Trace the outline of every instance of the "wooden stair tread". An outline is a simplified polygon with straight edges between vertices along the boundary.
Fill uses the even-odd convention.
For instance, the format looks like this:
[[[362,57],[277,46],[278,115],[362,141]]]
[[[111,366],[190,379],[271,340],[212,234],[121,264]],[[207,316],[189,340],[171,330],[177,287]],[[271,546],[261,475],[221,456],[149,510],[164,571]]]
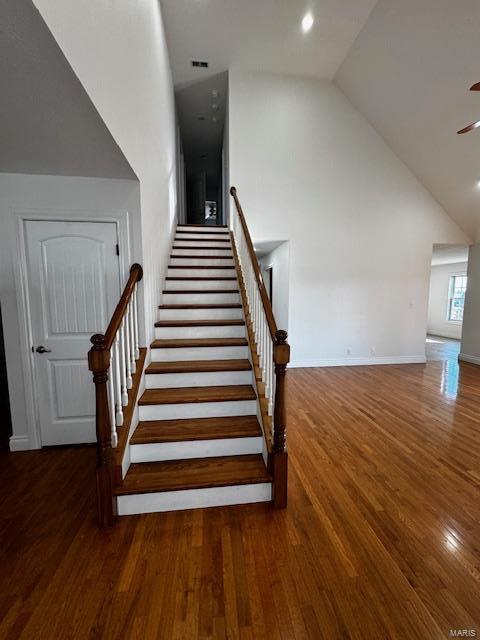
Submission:
[[[225,229],[227,227],[213,227],[212,231],[205,232],[187,229],[179,229],[177,226],[176,233],[178,233],[182,234],[189,233],[187,234],[195,233],[201,236],[206,234],[207,233],[228,235],[229,234],[228,230],[224,231],[220,231],[216,228],[221,228]],[[196,225],[192,225],[190,226],[194,226]]]
[[[162,294],[207,294],[205,295],[219,293],[221,294],[230,293],[238,294],[240,290],[236,289],[192,289],[194,290],[188,289],[172,290],[164,289]]]
[[[227,269],[232,270],[236,269],[234,265],[216,265],[211,266],[201,264],[203,265],[169,265],[168,269],[189,269],[191,270],[202,269],[206,270],[211,269],[218,269],[225,270]]]
[[[244,338],[186,338],[184,339],[156,339],[151,344],[151,349],[170,348],[184,348],[207,347],[246,346],[248,346],[248,341]]]
[[[232,249],[230,245],[224,245],[202,246],[198,246],[174,244],[172,247],[172,251],[176,249],[181,249],[186,250],[191,249],[200,250],[205,249],[209,249],[225,251],[229,251],[233,255]],[[181,242],[179,241],[185,242],[186,240],[181,239],[177,239],[176,242]],[[203,241],[208,243],[209,238]],[[197,240],[192,240],[195,242]]]
[[[142,444],[191,441],[217,439],[251,437],[262,437],[262,431],[256,416],[225,417],[148,421],[139,423],[131,439],[130,444]]]
[[[237,279],[236,277],[218,276],[167,276],[165,280],[174,281],[236,281]]]
[[[192,259],[219,260],[217,259],[224,260],[226,259],[232,261],[233,259],[233,254],[223,255],[194,255],[196,254],[190,255],[175,254],[171,253],[171,258]],[[201,247],[198,249],[207,249],[207,247]],[[215,268],[215,264],[213,266],[208,268]],[[189,266],[188,266],[188,268],[194,268]],[[190,247],[184,247],[187,248],[192,248]]]
[[[221,303],[219,304],[165,304],[159,305],[159,309],[223,309],[242,308],[241,303]]]
[[[245,325],[245,321],[242,319],[212,319],[198,320],[192,319],[194,320],[164,320],[155,322],[155,327],[201,327],[224,326],[241,326]]]
[[[239,456],[226,456],[161,462],[135,463],[131,465],[123,481],[123,485],[117,488],[116,495],[121,495],[217,487],[272,482],[267,471],[261,454],[250,454]]]
[[[148,405],[181,404],[215,402],[247,401],[256,399],[256,393],[251,385],[229,385],[227,386],[191,387],[168,388],[146,389],[141,397],[138,404],[142,406]]]
[[[230,238],[205,238],[204,240],[205,242],[222,243],[228,243],[230,242]],[[191,242],[196,242],[201,241],[201,235],[200,237],[192,238],[186,238],[182,237],[178,238],[175,238],[174,241]],[[204,235],[203,233],[202,236]]]
[[[248,371],[252,369],[250,361],[246,359],[233,359],[229,360],[200,360],[184,361],[162,362],[151,362],[144,373],[148,374],[188,373],[230,371]]]
[[[179,226],[180,227],[190,227],[197,228],[202,227],[200,228],[216,229],[220,228],[221,229],[227,229],[227,225],[216,225],[218,224],[213,225],[194,223],[187,223],[185,224],[181,224],[177,225],[177,230]]]

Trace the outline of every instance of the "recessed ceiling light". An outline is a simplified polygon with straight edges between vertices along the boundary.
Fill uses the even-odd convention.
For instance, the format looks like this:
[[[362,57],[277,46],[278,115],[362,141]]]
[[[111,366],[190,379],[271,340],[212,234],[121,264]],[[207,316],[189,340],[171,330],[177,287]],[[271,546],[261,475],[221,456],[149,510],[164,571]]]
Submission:
[[[218,122],[218,118],[214,116],[213,118],[212,116],[212,122],[216,123]]]
[[[218,104],[216,103],[212,103],[211,108],[214,110],[218,110]]]
[[[307,12],[304,16],[301,23],[302,29],[303,32],[306,33],[310,31],[314,23],[314,19],[312,14],[311,12]]]

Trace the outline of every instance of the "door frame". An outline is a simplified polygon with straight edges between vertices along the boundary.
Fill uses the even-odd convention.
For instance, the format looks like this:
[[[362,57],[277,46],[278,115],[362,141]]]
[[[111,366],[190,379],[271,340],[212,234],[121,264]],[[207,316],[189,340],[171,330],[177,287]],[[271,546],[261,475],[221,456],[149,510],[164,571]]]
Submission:
[[[98,211],[74,209],[70,210],[60,209],[29,209],[24,208],[12,210],[12,214],[15,219],[17,254],[19,258],[14,264],[14,273],[15,289],[19,320],[21,365],[24,379],[25,391],[25,401],[27,420],[27,436],[17,436],[13,435],[10,439],[10,447],[11,451],[27,449],[42,449],[39,413],[37,400],[38,394],[36,379],[35,360],[31,350],[32,342],[32,319],[31,315],[28,276],[25,226],[27,222],[34,221],[114,223],[116,227],[120,254],[119,259],[119,269],[120,291],[124,283],[131,264],[131,250],[129,216],[129,211],[104,211],[98,216]]]

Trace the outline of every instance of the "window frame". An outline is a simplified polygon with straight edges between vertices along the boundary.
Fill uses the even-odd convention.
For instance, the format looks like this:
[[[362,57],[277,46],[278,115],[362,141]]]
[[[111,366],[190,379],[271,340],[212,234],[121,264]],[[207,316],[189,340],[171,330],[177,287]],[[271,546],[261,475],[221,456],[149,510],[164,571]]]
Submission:
[[[446,321],[452,324],[461,325],[463,324],[463,317],[464,305],[462,312],[462,320],[453,319],[451,318],[452,306],[452,302],[460,297],[454,295],[456,287],[455,282],[457,278],[466,278],[465,283],[464,292],[466,292],[468,285],[468,277],[466,272],[458,272],[449,274],[449,280],[447,296]],[[465,303],[465,294],[462,299]]]

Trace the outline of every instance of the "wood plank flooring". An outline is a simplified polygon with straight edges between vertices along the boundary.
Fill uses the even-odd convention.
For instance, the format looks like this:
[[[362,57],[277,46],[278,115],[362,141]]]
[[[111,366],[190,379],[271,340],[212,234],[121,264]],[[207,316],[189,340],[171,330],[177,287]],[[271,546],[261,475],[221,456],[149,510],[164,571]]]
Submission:
[[[265,504],[124,517],[113,530],[99,531],[95,525],[94,478],[95,451],[89,447],[0,455],[0,639],[180,639],[194,638],[265,639],[440,639],[450,637],[450,629],[480,629],[480,368],[463,363],[459,369],[453,360],[439,360],[420,365],[290,370],[288,376],[289,508],[276,512]]]

